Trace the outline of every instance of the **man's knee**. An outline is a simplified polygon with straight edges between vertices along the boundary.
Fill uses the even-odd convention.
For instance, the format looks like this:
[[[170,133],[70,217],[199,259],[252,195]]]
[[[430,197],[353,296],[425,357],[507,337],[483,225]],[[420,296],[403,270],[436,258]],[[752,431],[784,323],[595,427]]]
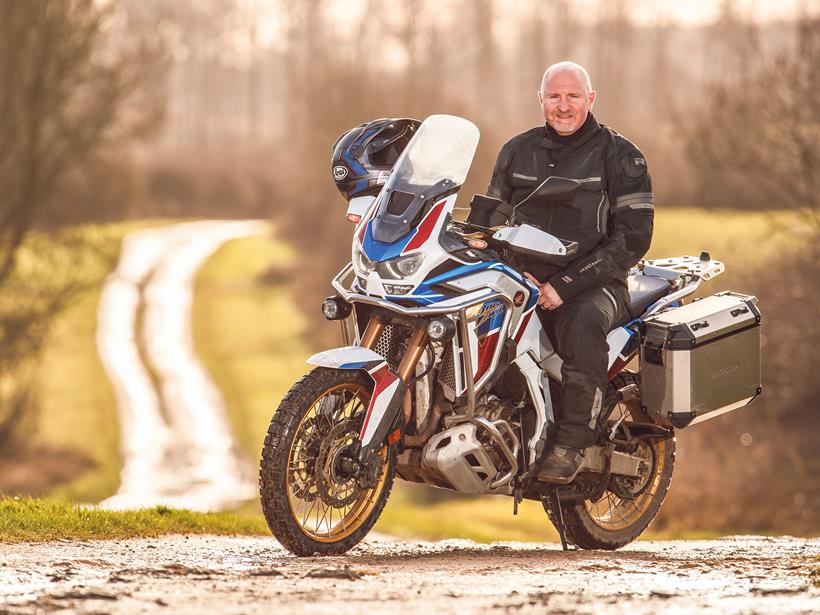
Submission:
[[[556,325],[556,339],[558,343],[559,354],[567,355],[565,359],[580,355],[582,359],[585,354],[606,352],[607,348],[608,321],[605,314],[603,314],[593,306],[583,305],[572,311],[565,314]]]

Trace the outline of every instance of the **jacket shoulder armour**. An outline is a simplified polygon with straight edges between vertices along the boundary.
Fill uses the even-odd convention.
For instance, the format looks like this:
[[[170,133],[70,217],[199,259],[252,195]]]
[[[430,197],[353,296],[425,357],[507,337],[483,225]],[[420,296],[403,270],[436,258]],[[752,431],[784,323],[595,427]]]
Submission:
[[[644,155],[635,144],[613,129],[607,126],[603,126],[603,130],[609,134],[611,147],[615,149],[612,154],[619,157],[628,154],[635,153],[640,156]]]
[[[627,182],[631,180],[638,180],[648,174],[648,164],[644,155],[637,146],[622,135],[609,127],[604,127],[610,140],[608,158],[617,168]]]

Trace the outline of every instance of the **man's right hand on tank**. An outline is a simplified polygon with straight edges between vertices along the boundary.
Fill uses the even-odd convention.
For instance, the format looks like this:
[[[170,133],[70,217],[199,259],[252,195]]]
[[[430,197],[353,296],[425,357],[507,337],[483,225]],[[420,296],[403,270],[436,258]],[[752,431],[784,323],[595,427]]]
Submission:
[[[543,309],[552,310],[562,305],[563,301],[557,292],[550,283],[541,283],[533,276],[527,272],[523,274],[534,284],[539,288],[539,292],[538,305]]]

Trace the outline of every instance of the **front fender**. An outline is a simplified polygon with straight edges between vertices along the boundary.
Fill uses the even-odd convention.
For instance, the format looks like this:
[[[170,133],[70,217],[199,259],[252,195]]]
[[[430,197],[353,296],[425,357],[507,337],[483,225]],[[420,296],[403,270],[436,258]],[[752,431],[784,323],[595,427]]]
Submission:
[[[327,350],[316,354],[307,359],[307,363],[312,365],[336,369],[363,369],[369,371],[386,362],[386,359],[374,351],[364,347],[355,345]]]
[[[385,358],[372,350],[361,346],[349,346],[321,352],[309,358],[307,362],[312,365],[336,369],[364,369],[374,381],[374,388],[360,433],[361,452],[360,459],[365,465],[369,462],[371,454],[381,448],[391,428],[398,420],[407,386],[390,368]]]

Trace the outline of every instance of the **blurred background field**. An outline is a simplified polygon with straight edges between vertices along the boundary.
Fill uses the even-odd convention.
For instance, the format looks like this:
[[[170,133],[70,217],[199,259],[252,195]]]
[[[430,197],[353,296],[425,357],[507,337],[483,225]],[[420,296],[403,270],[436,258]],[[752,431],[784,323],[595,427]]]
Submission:
[[[115,493],[120,480],[119,433],[112,391],[96,355],[96,311],[101,283],[116,261],[120,243],[128,231],[189,217],[271,219],[272,235],[229,242],[206,263],[197,277],[193,322],[196,348],[227,400],[235,438],[254,466],[270,415],[313,351],[340,343],[337,329],[322,320],[317,305],[330,292],[329,279],[349,258],[350,226],[328,170],[330,146],[342,131],[376,117],[424,117],[435,112],[463,115],[478,124],[483,137],[462,198],[484,190],[500,145],[523,129],[542,123],[534,94],[545,65],[573,58],[588,68],[598,94],[595,115],[637,143],[649,159],[658,210],[651,258],[708,250],[729,269],[702,292],[731,288],[759,296],[764,316],[764,396],[747,409],[679,433],[678,462],[672,492],[653,529],[664,535],[744,531],[816,534],[820,523],[820,463],[817,459],[820,383],[814,374],[820,358],[816,300],[820,286],[820,19],[814,3],[731,0],[674,4],[655,0],[355,0],[205,0],[189,3],[154,0],[0,2],[0,277],[0,494],[28,494],[93,503]],[[441,491],[413,486],[397,490],[378,528],[399,535],[545,539],[553,535],[539,507],[529,506],[514,520],[509,500],[451,498]],[[258,515],[258,504],[248,503],[243,514]]]

